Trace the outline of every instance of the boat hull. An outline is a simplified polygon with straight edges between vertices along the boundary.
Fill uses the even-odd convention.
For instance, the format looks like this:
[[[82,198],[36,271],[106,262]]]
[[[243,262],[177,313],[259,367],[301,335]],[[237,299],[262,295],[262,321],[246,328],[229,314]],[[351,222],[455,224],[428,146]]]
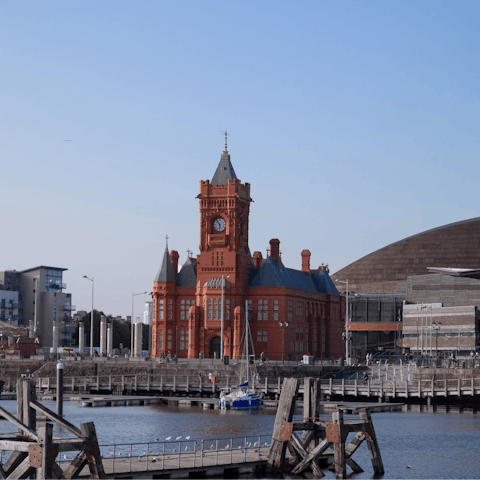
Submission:
[[[257,410],[263,407],[263,399],[259,396],[255,394],[248,393],[246,394],[232,394],[221,398],[219,402],[219,406],[224,409],[247,410]]]

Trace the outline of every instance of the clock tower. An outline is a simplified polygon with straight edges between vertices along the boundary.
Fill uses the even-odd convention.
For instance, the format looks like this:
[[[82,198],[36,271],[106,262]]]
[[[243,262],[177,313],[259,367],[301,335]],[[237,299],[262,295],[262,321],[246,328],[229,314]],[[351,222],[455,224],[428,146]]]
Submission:
[[[200,318],[198,323],[202,325],[205,338],[199,339],[199,343],[207,346],[215,336],[219,336],[221,327],[221,285],[225,281],[224,296],[225,317],[224,322],[224,354],[233,356],[233,336],[234,310],[236,306],[244,305],[249,272],[252,260],[249,251],[248,243],[250,196],[250,183],[242,184],[235,173],[227,147],[227,138],[225,134],[225,148],[212,180],[200,181],[199,205],[200,209],[200,253],[197,257],[197,278],[196,303],[200,308]]]

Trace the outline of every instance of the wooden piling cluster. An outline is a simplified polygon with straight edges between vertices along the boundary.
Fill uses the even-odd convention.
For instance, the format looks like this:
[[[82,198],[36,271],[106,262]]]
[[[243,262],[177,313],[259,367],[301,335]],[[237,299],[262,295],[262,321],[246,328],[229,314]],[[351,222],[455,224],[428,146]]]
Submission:
[[[48,479],[68,479],[77,477],[88,462],[90,473],[90,478],[106,478],[96,434],[95,427],[93,422],[82,423],[79,429],[41,404],[37,402],[34,386],[30,379],[18,379],[17,384],[17,417],[0,407],[0,414],[17,428],[17,435],[8,437],[0,436],[0,449],[12,452],[6,461],[0,465],[0,478],[7,479],[23,479],[27,478]],[[53,424],[49,422],[39,423],[37,428],[37,412],[72,434],[76,438],[53,437]],[[62,469],[56,461],[57,455],[61,452],[75,451],[79,452],[66,469]]]
[[[347,478],[347,465],[356,473],[363,471],[361,467],[351,458],[363,441],[367,441],[373,468],[376,475],[384,475],[384,468],[372,420],[368,408],[347,407],[359,415],[361,421],[344,421],[344,411],[339,407],[333,412],[331,422],[320,421],[320,398],[319,379],[304,378],[303,422],[292,422],[299,388],[298,379],[290,378],[285,379],[281,394],[274,427],[271,447],[268,459],[267,471],[272,474],[279,473],[297,475],[309,469],[317,479],[325,476],[320,466],[326,464],[334,470],[337,478]],[[356,433],[348,445],[346,443],[349,433]]]

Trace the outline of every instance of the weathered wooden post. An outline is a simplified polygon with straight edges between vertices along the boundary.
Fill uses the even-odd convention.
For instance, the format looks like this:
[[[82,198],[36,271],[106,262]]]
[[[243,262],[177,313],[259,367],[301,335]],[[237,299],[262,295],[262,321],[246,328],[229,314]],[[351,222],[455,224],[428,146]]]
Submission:
[[[346,472],[345,442],[348,432],[344,431],[343,415],[343,411],[337,411],[332,414],[332,424],[327,425],[327,441],[332,442],[334,447],[334,462],[336,478],[340,478],[344,479],[347,477]]]
[[[12,452],[8,459],[2,466],[0,462],[0,478],[36,478],[40,479],[51,478],[76,478],[88,461],[91,478],[106,478],[103,466],[95,430],[94,423],[86,423],[81,425],[81,430],[71,424],[60,416],[36,401],[35,390],[32,380],[23,378],[17,382],[17,418],[0,406],[0,414],[20,430],[15,439],[0,439],[0,450]],[[78,438],[71,439],[59,438],[52,438],[53,432],[53,423],[41,423],[36,431],[36,411],[38,411]],[[80,451],[67,469],[64,472],[55,460],[60,451],[79,451]]]
[[[379,475],[383,475],[385,473],[383,463],[380,452],[373,424],[370,413],[368,409],[364,408],[359,411],[360,418],[365,425],[365,440],[366,438],[371,460],[375,474]]]
[[[272,438],[272,442],[267,463],[267,473],[281,472],[285,466],[285,454],[291,435],[291,431],[288,427],[284,429],[284,424],[291,423],[295,407],[298,392],[298,380],[294,378],[284,379],[281,391],[280,397]]]
[[[348,410],[359,411],[360,421],[350,421],[345,424],[342,406],[338,406],[336,411],[332,415],[332,422],[319,421],[319,402],[321,382],[317,379],[305,378],[304,383],[304,399],[303,422],[292,422],[296,399],[298,392],[298,384],[296,379],[285,379],[283,386],[272,437],[272,443],[267,462],[267,473],[286,473],[292,475],[299,475],[309,468],[316,479],[325,476],[318,462],[331,462],[337,478],[347,478],[347,465],[356,473],[364,471],[351,457],[363,441],[367,440],[373,467],[376,474],[383,474],[384,470],[377,441],[368,408],[357,409],[348,405]],[[346,445],[349,433],[357,433],[352,441]],[[301,436],[297,435],[302,432]]]
[[[38,430],[38,434],[41,451],[41,463],[37,470],[37,479],[47,479],[54,478],[52,474],[54,461],[58,453],[58,447],[55,447],[52,442],[53,432],[53,424],[49,423],[40,423]]]

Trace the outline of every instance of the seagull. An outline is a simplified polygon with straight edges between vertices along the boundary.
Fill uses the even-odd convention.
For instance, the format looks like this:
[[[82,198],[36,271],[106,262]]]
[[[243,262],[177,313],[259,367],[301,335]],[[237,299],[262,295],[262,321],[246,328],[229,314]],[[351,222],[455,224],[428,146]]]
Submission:
[[[242,447],[240,445],[236,448],[241,449]]]
[[[156,438],[153,439],[154,442],[158,442],[159,440]]]
[[[165,439],[168,441],[170,441],[172,437],[170,436]]]
[[[188,446],[186,446],[185,449],[186,452],[188,450]]]
[[[254,446],[258,446],[259,445],[258,441],[254,443]]]
[[[409,465],[404,468],[410,469],[412,467]]]
[[[191,437],[190,436],[186,436],[186,440],[190,440]]]
[[[110,458],[112,458],[114,457],[114,452],[110,452],[110,456],[109,454]]]
[[[211,451],[212,450],[214,449],[214,445],[212,444],[210,447]]]
[[[228,450],[230,446],[231,445],[226,445],[225,450]]]
[[[138,462],[141,462],[142,460],[141,456],[138,457]]]
[[[156,458],[153,458],[152,461],[152,463],[155,463],[157,461]]]
[[[66,460],[68,460],[66,453],[65,455],[64,453],[63,458]]]
[[[172,453],[175,453],[176,451],[175,447],[172,451]]]
[[[178,441],[182,439],[182,436],[178,436],[180,437],[176,437],[176,441]]]

